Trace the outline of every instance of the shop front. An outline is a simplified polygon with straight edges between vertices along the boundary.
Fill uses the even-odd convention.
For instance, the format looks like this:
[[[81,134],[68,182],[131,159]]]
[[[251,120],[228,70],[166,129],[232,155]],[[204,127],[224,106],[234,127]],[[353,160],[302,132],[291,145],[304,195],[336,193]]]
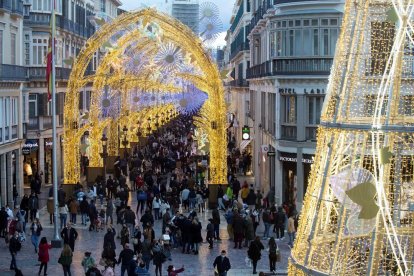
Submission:
[[[52,138],[45,138],[44,141],[44,182],[45,184],[49,184],[52,183],[53,175],[53,171],[52,167],[53,163],[52,154],[53,142]]]
[[[27,139],[23,145],[22,149],[23,159],[23,166],[24,184],[26,187],[30,187],[30,183],[32,176],[34,176],[39,170],[39,140],[35,139]]]
[[[281,177],[282,185],[282,202],[289,204],[294,204],[300,209],[302,205],[304,196],[306,192],[308,185],[308,178],[311,170],[311,166],[313,163],[313,155],[304,154],[300,151],[296,153],[279,152],[278,157],[278,162],[280,162],[282,175]]]

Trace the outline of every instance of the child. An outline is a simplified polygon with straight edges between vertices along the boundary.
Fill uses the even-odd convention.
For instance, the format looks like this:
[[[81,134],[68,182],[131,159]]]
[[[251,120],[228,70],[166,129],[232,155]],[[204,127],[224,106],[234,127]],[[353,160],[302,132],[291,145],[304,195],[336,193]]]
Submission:
[[[95,266],[95,261],[93,257],[91,256],[91,252],[85,252],[84,259],[83,257],[82,263],[81,263],[84,268],[85,274],[91,268]]]
[[[98,215],[98,220],[97,229],[101,229],[103,230],[104,228],[105,223],[106,225],[106,214],[104,209],[101,209]]]
[[[206,238],[209,244],[209,249],[212,249],[213,247],[214,234],[214,230],[213,219],[210,218],[206,229],[207,231],[207,236]]]

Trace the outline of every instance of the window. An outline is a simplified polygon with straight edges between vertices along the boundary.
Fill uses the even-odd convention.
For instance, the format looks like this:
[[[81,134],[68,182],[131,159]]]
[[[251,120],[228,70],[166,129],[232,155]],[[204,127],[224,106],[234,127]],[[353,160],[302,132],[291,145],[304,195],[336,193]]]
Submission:
[[[290,95],[285,95],[281,97],[282,99],[282,110],[283,112],[282,117],[282,121],[283,123],[292,124],[296,124],[296,96]]]
[[[100,9],[101,7],[101,12],[105,12],[106,11],[105,0],[101,0],[101,5]]]
[[[16,65],[16,34],[12,33],[11,34],[11,41],[10,48],[11,46],[10,55],[11,57],[10,64]]]
[[[263,92],[261,94],[261,119],[260,123],[261,123],[263,129],[266,129],[266,113],[267,115],[266,108],[266,94],[267,93]]]
[[[3,63],[3,31],[0,30],[0,63]]]
[[[276,94],[272,93],[269,93],[268,96],[268,125],[267,123],[268,131],[273,135],[275,135],[276,125]]]
[[[320,124],[321,111],[323,103],[324,97],[325,96],[308,96],[307,99],[308,124],[311,125],[316,125]]]
[[[35,38],[31,41],[33,41],[32,46],[33,52],[32,50],[33,56],[33,65],[43,65],[45,64],[45,60],[47,53],[48,45],[48,41],[47,39]]]
[[[324,56],[329,55],[329,29],[322,29],[321,32],[322,33],[321,38],[321,55]]]
[[[38,116],[37,98],[37,95],[35,94],[30,94],[29,97],[29,118],[34,118]]]
[[[13,126],[18,124],[18,101],[17,97],[12,97],[11,100],[11,125]]]
[[[313,55],[318,56],[319,54],[319,30],[317,29],[313,29]]]

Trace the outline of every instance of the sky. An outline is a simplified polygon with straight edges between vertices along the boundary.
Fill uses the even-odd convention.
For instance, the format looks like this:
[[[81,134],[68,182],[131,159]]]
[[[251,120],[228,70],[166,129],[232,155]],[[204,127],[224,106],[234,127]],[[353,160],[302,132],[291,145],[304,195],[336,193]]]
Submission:
[[[212,2],[218,6],[221,20],[223,23],[223,31],[215,42],[213,46],[225,46],[225,41],[224,39],[226,35],[226,31],[230,28],[230,20],[235,0],[200,0],[200,5],[204,2]],[[158,8],[165,8],[165,2],[170,0],[120,0],[124,4],[120,7],[128,11],[134,10],[143,7],[143,4],[149,6],[154,6]]]

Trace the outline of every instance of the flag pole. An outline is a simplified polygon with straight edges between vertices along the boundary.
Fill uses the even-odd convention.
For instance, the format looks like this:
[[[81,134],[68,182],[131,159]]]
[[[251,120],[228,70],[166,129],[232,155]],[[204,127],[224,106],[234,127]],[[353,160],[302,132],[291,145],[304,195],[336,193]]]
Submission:
[[[56,71],[55,64],[55,45],[56,29],[55,10],[55,6],[56,0],[52,0],[52,13],[51,17],[52,25],[51,49],[52,57],[52,71],[51,75],[52,81],[52,144],[52,159],[53,181],[53,188],[54,210],[54,237],[52,241],[53,247],[58,248],[62,247],[62,244],[59,231],[59,225],[57,221],[58,217],[58,188],[57,165],[57,141],[56,118],[56,90],[55,75]]]

